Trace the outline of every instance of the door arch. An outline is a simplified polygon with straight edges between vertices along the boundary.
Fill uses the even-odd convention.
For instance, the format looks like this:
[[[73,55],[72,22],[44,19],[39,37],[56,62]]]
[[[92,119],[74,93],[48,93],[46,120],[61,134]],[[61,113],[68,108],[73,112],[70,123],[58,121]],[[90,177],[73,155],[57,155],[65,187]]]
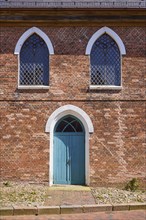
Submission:
[[[89,141],[90,133],[91,135],[94,131],[94,128],[91,120],[89,116],[85,111],[78,107],[73,105],[67,104],[69,105],[65,105],[58,108],[50,115],[47,121],[45,129],[45,132],[50,133],[50,147],[49,154],[50,152],[49,171],[49,184],[50,186],[53,185],[53,175],[54,177],[53,168],[53,150],[54,143],[53,145],[54,139],[54,129],[58,121],[62,118],[67,115],[71,115],[76,117],[76,118],[80,120],[84,127],[85,133],[85,185],[89,185],[90,181],[90,177],[89,172],[90,172],[89,161]]]
[[[54,131],[53,162],[53,184],[62,184],[81,185],[85,185],[85,131],[83,126],[80,120],[75,117],[71,115],[67,115],[59,120],[56,125]]]

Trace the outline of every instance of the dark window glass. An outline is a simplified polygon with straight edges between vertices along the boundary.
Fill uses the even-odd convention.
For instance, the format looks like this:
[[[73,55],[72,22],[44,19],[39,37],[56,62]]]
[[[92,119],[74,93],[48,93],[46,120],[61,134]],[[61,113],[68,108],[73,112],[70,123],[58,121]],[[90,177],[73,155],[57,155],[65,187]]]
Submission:
[[[68,117],[63,118],[58,124],[55,130],[57,132],[83,132],[83,127],[79,121],[75,118],[71,116],[66,116]]]
[[[91,70],[91,84],[94,85],[111,85],[120,86],[121,84],[121,69],[120,52],[118,46],[114,40],[108,35],[106,34],[104,34],[98,38],[95,42],[92,48],[90,56]]]
[[[20,56],[20,85],[48,85],[49,83],[49,52],[46,44],[42,38],[36,34],[33,34],[25,41],[21,49]]]

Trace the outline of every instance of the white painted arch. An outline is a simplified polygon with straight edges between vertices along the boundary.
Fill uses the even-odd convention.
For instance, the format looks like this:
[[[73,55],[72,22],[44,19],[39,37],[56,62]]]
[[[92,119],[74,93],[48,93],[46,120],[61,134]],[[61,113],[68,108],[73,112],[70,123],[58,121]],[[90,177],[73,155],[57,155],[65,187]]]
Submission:
[[[49,54],[54,54],[54,49],[50,39],[49,38],[45,33],[38,28],[37,27],[33,27],[29,29],[25,32],[23,34],[19,39],[16,45],[14,52],[14,54],[19,55],[20,53],[21,48],[24,43],[27,39],[29,37],[33,34],[35,33],[39,35],[45,42],[48,48],[49,52]]]
[[[53,183],[53,146],[54,130],[56,123],[62,118],[67,115],[72,115],[79,119],[82,123],[84,127],[85,131],[85,184],[88,185],[89,185],[90,180],[89,175],[89,139],[90,133],[93,133],[94,131],[93,125],[91,120],[87,113],[78,107],[73,105],[65,105],[55,110],[51,115],[47,121],[45,131],[50,133],[50,161],[49,178],[50,178],[49,183],[51,186]]]
[[[46,124],[46,128],[45,131],[47,132],[51,132],[51,127],[53,123],[55,125],[58,121],[60,119],[65,116],[69,114],[73,115],[81,120],[81,121],[86,129],[87,132],[88,130],[88,133],[93,133],[94,131],[93,125],[91,120],[90,118],[85,111],[84,111],[78,107],[73,105],[67,105],[63,106],[55,110],[51,115],[48,120]]]
[[[88,55],[90,55],[92,47],[95,42],[99,37],[105,33],[106,33],[111,37],[114,39],[117,44],[119,48],[121,55],[125,55],[126,54],[126,50],[123,42],[119,36],[111,29],[107,27],[104,27],[100,29],[94,33],[88,42],[86,49],[86,50],[85,54]]]

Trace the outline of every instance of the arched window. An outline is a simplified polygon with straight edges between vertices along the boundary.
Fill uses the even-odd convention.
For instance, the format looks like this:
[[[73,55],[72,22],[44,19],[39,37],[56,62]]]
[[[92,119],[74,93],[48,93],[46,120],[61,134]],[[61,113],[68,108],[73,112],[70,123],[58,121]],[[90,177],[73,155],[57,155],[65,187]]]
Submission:
[[[125,46],[120,38],[114,31],[107,27],[103,27],[93,34],[88,43],[86,49],[86,55],[90,55],[90,88],[101,89],[101,88],[106,89],[108,88],[113,89],[120,89],[122,84],[121,75],[121,65],[122,55],[126,54]]]
[[[49,83],[49,52],[46,44],[42,38],[38,35],[34,33],[25,41],[21,49],[20,54],[20,76],[19,80],[20,80],[19,84],[22,85],[34,85],[32,86],[38,85],[42,85],[47,86]]]
[[[84,130],[83,126],[79,120],[78,120],[74,117],[70,115],[66,116],[58,122],[55,128],[55,132],[83,132]]]
[[[92,48],[90,56],[91,74],[91,85],[109,85],[120,86],[121,84],[121,58],[119,49],[115,41],[107,34],[104,34],[98,38],[95,42]]]
[[[49,59],[50,55],[54,54],[54,51],[53,46],[48,36],[42,31],[39,28],[33,27],[24,32],[23,34],[18,41],[15,48],[14,54],[18,54],[18,88],[22,89],[26,89],[31,88],[38,89],[42,88],[43,89],[48,88],[49,84]]]

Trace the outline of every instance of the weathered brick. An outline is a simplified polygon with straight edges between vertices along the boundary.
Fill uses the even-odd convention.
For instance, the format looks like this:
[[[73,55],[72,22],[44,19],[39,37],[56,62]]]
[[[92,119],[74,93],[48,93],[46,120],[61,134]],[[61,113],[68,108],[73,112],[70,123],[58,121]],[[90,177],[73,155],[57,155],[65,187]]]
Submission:
[[[74,206],[76,205],[73,206],[69,205],[71,206],[62,205],[60,208],[61,214],[77,213],[82,213],[83,211],[83,207],[80,205],[78,205]]]
[[[113,207],[113,211],[124,211],[129,210],[129,204],[114,204]]]
[[[12,216],[13,214],[13,207],[2,207],[4,208],[0,208],[0,216]]]
[[[89,89],[90,79],[89,65],[90,61],[88,56],[85,55],[86,46],[90,38],[102,26],[88,27],[50,27],[40,26],[39,28],[48,35],[55,49],[55,55],[50,55],[50,86],[48,90],[17,90],[18,74],[18,57],[14,53],[14,49],[19,39],[29,27],[1,27],[1,58],[0,81],[0,90],[1,98],[0,107],[1,125],[0,129],[2,138],[1,141],[1,180],[29,181],[38,182],[49,182],[50,150],[50,134],[45,133],[45,125],[50,115],[58,108],[67,104],[72,104],[84,110],[90,117],[93,123],[94,129],[94,133],[90,135],[89,146],[89,154],[90,168],[89,172],[90,180],[90,185],[103,186],[111,186],[115,185],[122,186],[134,177],[138,177],[139,182],[144,185],[145,167],[144,161],[145,133],[145,105],[144,101],[145,97],[145,84],[144,80],[145,70],[145,27],[127,26],[115,26],[111,27],[120,37],[124,43],[126,48],[126,54],[122,59],[122,90],[118,91],[93,91]]]
[[[14,215],[37,215],[38,213],[38,211],[36,207],[22,207],[14,206],[13,209],[14,207],[13,214]]]
[[[142,209],[146,210],[146,203],[132,203],[134,204],[130,204],[130,210],[144,210]]]
[[[105,211],[103,212],[108,211],[112,211],[112,205],[108,204],[103,204],[105,205],[101,204],[96,204],[98,205],[87,205],[83,206],[83,211],[84,213],[89,212],[102,212]]]
[[[44,215],[53,214],[60,214],[60,207],[58,206],[51,206],[47,207],[43,206],[42,207],[41,206],[37,207],[38,209],[38,215],[46,214]]]

